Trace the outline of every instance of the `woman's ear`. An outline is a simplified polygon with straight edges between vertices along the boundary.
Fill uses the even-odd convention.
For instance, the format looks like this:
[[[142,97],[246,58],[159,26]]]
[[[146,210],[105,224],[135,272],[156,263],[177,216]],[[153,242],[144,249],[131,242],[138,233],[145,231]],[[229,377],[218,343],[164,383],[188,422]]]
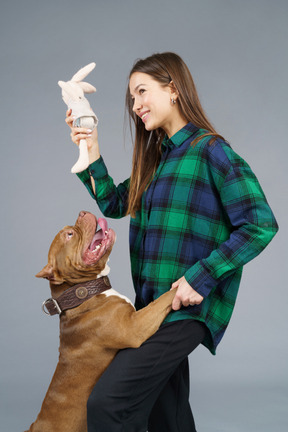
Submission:
[[[178,98],[179,94],[179,93],[173,81],[171,80],[169,84],[171,95],[171,99],[172,97],[175,101]]]

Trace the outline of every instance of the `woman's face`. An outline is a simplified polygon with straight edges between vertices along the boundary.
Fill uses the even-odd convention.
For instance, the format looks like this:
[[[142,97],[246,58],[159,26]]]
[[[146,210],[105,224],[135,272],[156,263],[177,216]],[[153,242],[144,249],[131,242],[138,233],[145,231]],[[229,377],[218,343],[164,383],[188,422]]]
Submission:
[[[164,86],[147,74],[140,72],[134,72],[130,78],[129,87],[133,103],[133,110],[141,119],[145,125],[146,130],[150,131],[161,127],[167,134],[170,137],[186,124],[185,122],[179,126],[179,110],[176,103],[172,105],[171,98],[177,99],[177,95],[172,85]]]

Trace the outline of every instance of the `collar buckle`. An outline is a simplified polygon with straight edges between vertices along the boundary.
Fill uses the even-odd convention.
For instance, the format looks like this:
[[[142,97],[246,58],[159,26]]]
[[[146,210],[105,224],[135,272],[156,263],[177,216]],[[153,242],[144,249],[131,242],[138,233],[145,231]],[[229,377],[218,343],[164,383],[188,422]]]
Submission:
[[[50,309],[47,306],[47,304],[51,305],[51,303],[53,304],[56,309],[56,310],[59,315],[63,312],[62,311],[57,301],[53,298],[50,298],[46,300],[42,303],[42,309],[44,313],[51,316],[52,315],[50,311],[51,310],[51,306]]]

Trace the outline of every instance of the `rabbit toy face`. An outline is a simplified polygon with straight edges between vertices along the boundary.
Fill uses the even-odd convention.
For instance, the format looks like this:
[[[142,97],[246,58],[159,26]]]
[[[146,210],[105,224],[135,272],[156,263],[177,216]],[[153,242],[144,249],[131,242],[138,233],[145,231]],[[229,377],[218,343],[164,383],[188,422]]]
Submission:
[[[70,81],[66,82],[61,81],[57,82],[62,89],[62,97],[65,103],[70,107],[70,103],[84,101],[85,98],[86,99],[84,95],[84,92],[79,83],[75,83]]]

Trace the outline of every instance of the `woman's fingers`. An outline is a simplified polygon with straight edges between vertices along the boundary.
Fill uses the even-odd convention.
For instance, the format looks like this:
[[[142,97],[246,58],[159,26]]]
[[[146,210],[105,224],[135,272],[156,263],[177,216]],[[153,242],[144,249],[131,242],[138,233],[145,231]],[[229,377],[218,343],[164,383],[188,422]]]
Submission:
[[[65,121],[70,128],[74,127],[73,126],[73,122],[75,118],[74,116],[69,116],[65,118]]]
[[[68,109],[66,112],[66,116],[65,121],[70,128],[74,127],[73,126],[73,121],[75,120],[75,116],[72,115],[72,109]]]
[[[175,310],[179,310],[181,308],[182,304],[180,299],[174,297],[174,299],[172,305],[172,309]]]
[[[92,131],[91,129],[84,128],[74,127],[73,126],[72,131],[75,135],[78,134],[84,134],[89,135],[93,132]]]
[[[74,135],[72,132],[71,134],[71,138],[73,142],[79,144],[80,142],[80,140],[85,139],[87,140],[88,139],[92,136],[90,135],[84,134],[80,134]]]
[[[172,309],[175,310],[179,310],[182,304],[185,308],[186,307],[190,305],[196,305],[200,304],[203,300],[204,298],[196,291],[189,284],[186,280],[184,276],[172,284],[172,288],[177,287],[177,291],[174,298],[172,305]]]
[[[71,137],[72,141],[78,145],[79,145],[81,139],[89,139],[91,136],[92,131],[90,129],[78,128],[72,128],[71,131]]]

